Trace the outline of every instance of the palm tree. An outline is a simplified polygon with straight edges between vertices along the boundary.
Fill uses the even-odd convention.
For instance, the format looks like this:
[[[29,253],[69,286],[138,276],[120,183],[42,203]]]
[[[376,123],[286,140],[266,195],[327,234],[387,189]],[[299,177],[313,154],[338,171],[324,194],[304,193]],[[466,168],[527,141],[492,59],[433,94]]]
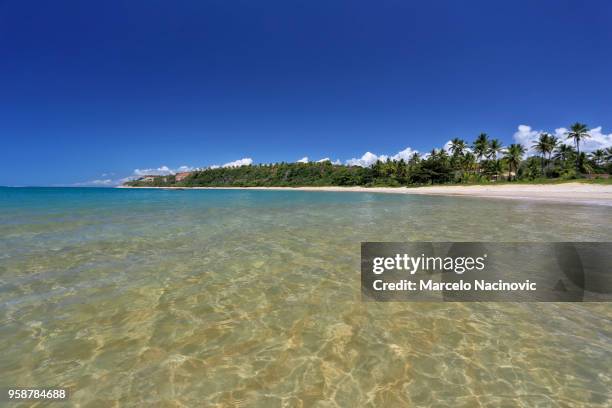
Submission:
[[[444,161],[448,160],[449,157],[445,149],[439,149],[438,151],[437,158],[440,160]]]
[[[467,172],[469,173],[474,169],[476,164],[476,160],[475,155],[471,152],[467,151],[465,154],[462,158],[461,163],[462,168]]]
[[[404,159],[402,158],[397,162],[396,167],[396,177],[399,182],[403,184],[407,181],[408,173],[408,167]]]
[[[606,156],[606,152],[602,149],[598,149],[593,152],[592,152],[590,156],[591,158],[597,166],[602,166],[605,160]]]
[[[578,154],[576,162],[577,164],[578,171],[584,173],[590,174],[593,172],[593,168],[589,162],[588,158],[584,152]]]
[[[562,143],[556,147],[555,151],[555,155],[553,158],[556,160],[564,161],[564,162],[568,160],[576,153],[575,149],[572,146]]]
[[[449,148],[449,149],[454,156],[459,156],[463,155],[465,150],[467,147],[467,145],[465,141],[459,138],[455,138],[451,140],[451,144]]]
[[[610,163],[612,162],[612,147],[608,147],[607,149],[606,147],[606,160],[609,164]]]
[[[490,141],[487,154],[488,158],[492,158],[497,161],[497,155],[503,151],[503,146],[501,142],[497,139],[494,139]]]
[[[578,156],[580,156],[580,140],[591,137],[589,133],[588,134],[589,130],[586,124],[581,123],[577,122],[570,126],[570,131],[566,132],[567,139],[573,139],[575,144]]]
[[[539,134],[539,139],[533,143],[532,147],[539,153],[541,154],[541,163],[542,173],[544,170],[544,160],[545,154],[549,151],[550,143],[550,139],[551,135],[547,133],[543,132]]]
[[[503,148],[502,143],[497,139],[493,139],[488,143],[488,147],[486,153],[486,158],[491,161],[487,164],[488,171],[495,175],[495,180],[497,180],[500,171],[501,165],[497,159],[497,155],[502,152]]]
[[[511,172],[513,168],[516,174],[519,165],[526,150],[521,144],[511,144],[506,151],[504,158],[505,158],[508,164],[508,180],[512,179],[511,178]]]
[[[488,153],[489,145],[489,141],[487,133],[481,133],[473,143],[473,150],[476,157],[478,161],[481,161],[484,156]]]
[[[416,152],[414,153],[413,153],[409,160],[409,164],[412,165],[419,163],[421,159],[421,155],[417,152]]]
[[[552,154],[557,146],[559,145],[559,140],[557,137],[550,135],[549,138],[549,143],[547,151],[548,153],[548,161],[550,162]]]

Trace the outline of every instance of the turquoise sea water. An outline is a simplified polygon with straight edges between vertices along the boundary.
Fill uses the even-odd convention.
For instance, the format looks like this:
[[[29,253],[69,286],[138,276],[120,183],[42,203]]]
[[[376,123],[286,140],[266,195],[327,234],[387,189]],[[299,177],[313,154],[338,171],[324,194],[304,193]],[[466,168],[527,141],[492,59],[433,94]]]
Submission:
[[[69,405],[84,406],[322,406],[610,406],[612,402],[612,304],[464,303],[362,303],[360,299],[359,261],[360,241],[609,241],[612,236],[612,208],[524,201],[354,193],[225,190],[169,191],[160,190],[53,188],[0,188],[0,386],[65,386],[73,391]]]

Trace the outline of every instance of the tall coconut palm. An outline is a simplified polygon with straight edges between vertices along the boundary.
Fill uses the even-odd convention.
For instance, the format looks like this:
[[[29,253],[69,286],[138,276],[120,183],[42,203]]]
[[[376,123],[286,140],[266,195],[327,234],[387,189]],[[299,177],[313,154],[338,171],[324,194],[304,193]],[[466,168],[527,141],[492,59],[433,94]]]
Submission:
[[[540,153],[541,159],[541,163],[542,173],[544,170],[544,160],[545,156],[549,150],[550,146],[550,139],[551,135],[542,131],[539,136],[538,140],[534,142],[532,146],[536,152]]]
[[[507,149],[504,157],[507,161],[509,170],[508,171],[508,180],[511,180],[511,175],[512,169],[514,169],[515,175],[517,171],[523,156],[526,150],[521,144],[511,144]]]
[[[589,133],[589,130],[586,124],[581,123],[577,122],[570,126],[570,131],[566,132],[567,139],[573,139],[576,149],[578,156],[580,156],[580,142],[584,139],[591,137]]]
[[[462,156],[464,153],[467,147],[467,145],[465,141],[459,138],[455,138],[451,140],[451,143],[449,149],[451,153],[455,156]]]
[[[494,174],[496,181],[501,170],[501,164],[497,158],[498,154],[503,151],[503,146],[501,142],[497,139],[491,139],[486,154],[487,159],[492,160],[488,165],[488,170]]]
[[[501,142],[497,139],[492,139],[489,143],[487,154],[487,158],[492,158],[493,160],[497,160],[497,155],[503,151],[503,146]]]
[[[479,162],[487,155],[489,148],[489,141],[487,133],[481,133],[473,143],[473,148],[474,154]]]

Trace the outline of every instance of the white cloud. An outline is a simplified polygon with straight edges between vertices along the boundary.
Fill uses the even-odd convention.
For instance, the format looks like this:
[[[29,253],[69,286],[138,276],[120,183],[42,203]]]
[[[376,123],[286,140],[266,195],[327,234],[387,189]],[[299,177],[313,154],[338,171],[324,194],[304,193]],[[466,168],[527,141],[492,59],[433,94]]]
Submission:
[[[133,173],[135,176],[154,175],[167,175],[172,173],[172,170],[168,167],[164,165],[155,169],[154,168],[142,169],[135,169]]]
[[[157,168],[139,169],[134,169],[133,175],[140,177],[146,175],[158,175],[160,176],[174,174],[180,172],[184,172],[193,171],[197,169],[190,166],[183,165],[176,168],[170,168],[165,165]]]
[[[408,147],[403,150],[392,156],[382,155],[377,155],[371,152],[367,152],[360,158],[353,158],[346,161],[346,164],[350,166],[355,166],[368,167],[374,164],[378,160],[385,162],[385,161],[390,160],[397,160],[404,159],[405,161],[409,160],[414,153],[418,153],[418,151]]]
[[[173,171],[167,166],[162,166],[155,169],[134,169],[134,175],[137,176],[144,176],[148,175],[157,176],[164,176],[171,173]]]
[[[536,153],[533,147],[534,142],[539,138],[539,134],[543,131],[533,130],[529,125],[519,125],[516,132],[513,135],[513,140],[517,143],[522,145],[527,151],[527,155],[530,156]]]
[[[227,168],[234,167],[238,167],[247,165],[251,165],[254,161],[250,158],[243,158],[238,160],[237,160],[223,164],[222,167]]]
[[[561,141],[568,144],[572,144],[574,143],[570,141],[572,140],[566,140],[567,138],[566,132],[568,131],[566,128],[562,127],[560,128],[555,129],[554,136],[555,136]]]
[[[214,169],[223,168],[230,168],[243,166],[247,165],[251,165],[254,161],[250,158],[243,158],[241,159],[226,163],[222,165],[214,164],[202,169],[193,169],[196,170]]]
[[[196,168],[184,165],[174,169],[175,174],[176,173],[181,172],[188,172],[196,170]]]
[[[608,134],[602,133],[602,127],[600,126],[590,130],[589,133],[592,137],[588,138],[582,139],[580,145],[581,151],[590,152],[599,149],[606,148],[612,146],[612,133]],[[519,125],[517,132],[514,133],[513,138],[515,142],[523,145],[527,150],[527,154],[528,156],[536,154],[536,153],[532,146],[537,141],[542,130],[533,130],[529,125]],[[552,134],[558,138],[561,143],[573,145],[572,140],[567,138],[568,129],[562,127],[556,129]]]
[[[355,166],[368,167],[375,163],[379,158],[378,156],[370,152],[366,152],[361,158],[357,159],[358,158],[353,158],[346,161],[346,164],[350,166]]]
[[[332,161],[329,157],[326,157],[322,159],[317,161],[319,163],[325,162],[329,162],[334,165],[341,165],[341,161],[337,159],[337,160]]]
[[[117,181],[110,179],[95,179],[97,180],[93,180],[82,182],[72,184],[75,186],[112,186],[117,185]]]
[[[399,152],[395,155],[391,157],[391,159],[396,160],[405,159],[403,160],[408,161],[413,154],[418,152],[409,147],[407,147],[407,148]]]
[[[111,185],[113,184],[113,180],[111,179],[99,179],[95,180],[92,180],[90,183],[94,185]]]
[[[604,149],[612,146],[612,133],[606,134],[602,133],[602,126],[597,127],[592,129],[588,132],[592,137],[581,140],[580,147],[581,151],[590,152],[599,149]]]
[[[298,160],[297,159],[297,163],[307,163],[309,162],[309,158],[306,156],[302,158]]]

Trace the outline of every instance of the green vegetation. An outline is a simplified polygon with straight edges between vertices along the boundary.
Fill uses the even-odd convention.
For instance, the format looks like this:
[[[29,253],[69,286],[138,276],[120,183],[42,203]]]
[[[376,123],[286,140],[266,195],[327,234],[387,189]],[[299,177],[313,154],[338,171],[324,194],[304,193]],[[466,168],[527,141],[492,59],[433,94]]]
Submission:
[[[215,187],[229,186],[242,187],[271,186],[411,186],[454,183],[470,184],[511,182],[516,183],[554,182],[588,177],[590,182],[609,183],[608,175],[612,173],[612,148],[597,150],[589,154],[580,151],[580,142],[590,136],[586,125],[576,122],[565,136],[574,141],[575,147],[561,143],[556,137],[543,132],[532,147],[539,154],[525,159],[526,147],[519,144],[511,144],[506,149],[498,139],[490,139],[486,133],[481,133],[469,148],[467,143],[459,138],[453,139],[448,150],[434,149],[425,158],[416,153],[407,160],[378,161],[369,167],[339,165],[329,162],[303,163],[280,163],[209,169],[193,172],[178,183],[175,176],[156,176],[151,179],[144,178],[126,183],[131,186],[184,187],[206,186]]]

